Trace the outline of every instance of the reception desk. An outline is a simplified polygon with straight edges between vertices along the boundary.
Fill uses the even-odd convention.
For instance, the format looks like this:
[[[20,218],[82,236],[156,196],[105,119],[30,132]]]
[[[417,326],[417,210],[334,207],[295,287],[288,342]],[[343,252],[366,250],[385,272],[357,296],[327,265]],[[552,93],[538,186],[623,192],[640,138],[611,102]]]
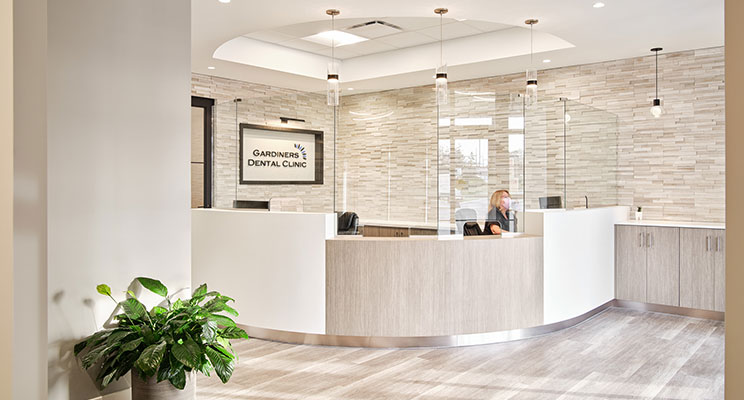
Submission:
[[[346,236],[335,236],[335,214],[289,213],[235,210],[193,210],[192,279],[194,286],[206,282],[212,288],[235,298],[240,315],[236,321],[254,337],[297,343],[380,347],[451,346],[498,342],[542,334],[575,324],[609,307],[613,299],[613,227],[616,220],[627,217],[627,208],[603,208],[550,213],[526,213],[525,219],[531,233],[496,236],[426,236],[402,238]],[[558,216],[576,213],[572,224],[558,225]],[[603,238],[583,250],[585,237]],[[584,237],[573,231],[583,227],[589,230]],[[565,251],[556,253],[561,246]]]

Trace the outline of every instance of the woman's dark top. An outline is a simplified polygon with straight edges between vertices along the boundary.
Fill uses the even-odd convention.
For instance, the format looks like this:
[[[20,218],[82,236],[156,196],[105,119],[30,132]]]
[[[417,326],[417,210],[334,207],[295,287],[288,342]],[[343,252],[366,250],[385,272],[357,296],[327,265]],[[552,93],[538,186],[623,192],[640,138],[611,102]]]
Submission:
[[[488,212],[487,219],[485,223],[484,234],[488,235],[493,234],[491,230],[491,225],[497,225],[504,231],[509,231],[509,220],[503,215],[499,209],[493,208]]]

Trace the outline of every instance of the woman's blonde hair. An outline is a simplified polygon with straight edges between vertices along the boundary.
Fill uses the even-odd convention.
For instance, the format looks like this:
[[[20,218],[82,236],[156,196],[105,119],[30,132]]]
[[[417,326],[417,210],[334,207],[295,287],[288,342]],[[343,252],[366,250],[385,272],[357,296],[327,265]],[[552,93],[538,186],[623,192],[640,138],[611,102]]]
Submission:
[[[505,195],[510,197],[508,190],[496,190],[492,195],[490,199],[489,206],[488,208],[489,212],[493,209],[500,209],[502,201],[502,200]]]

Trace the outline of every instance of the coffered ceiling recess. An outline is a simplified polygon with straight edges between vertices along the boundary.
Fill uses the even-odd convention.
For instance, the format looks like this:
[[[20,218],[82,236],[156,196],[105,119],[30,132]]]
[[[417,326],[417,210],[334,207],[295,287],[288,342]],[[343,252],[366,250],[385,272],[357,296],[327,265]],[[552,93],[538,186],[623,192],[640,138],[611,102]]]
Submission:
[[[346,0],[342,4],[293,0],[262,2],[238,0],[225,4],[215,0],[192,0],[192,71],[252,82],[312,91],[324,91],[326,70],[331,56],[330,37],[334,37],[342,84],[360,90],[379,90],[432,83],[433,70],[439,61],[439,18],[432,15],[434,8],[447,6],[450,11],[443,27],[444,55],[451,81],[524,71],[529,61],[529,30],[523,27],[525,18],[538,18],[541,24],[535,28],[534,44],[535,59],[544,69],[647,55],[649,47],[663,46],[666,52],[712,47],[723,45],[723,0],[607,0],[603,8],[595,8],[590,0],[535,0],[527,1],[495,0],[455,1],[445,4],[419,0],[393,1]],[[330,34],[330,22],[324,11],[329,8],[340,8],[341,14],[336,20],[336,33]]]

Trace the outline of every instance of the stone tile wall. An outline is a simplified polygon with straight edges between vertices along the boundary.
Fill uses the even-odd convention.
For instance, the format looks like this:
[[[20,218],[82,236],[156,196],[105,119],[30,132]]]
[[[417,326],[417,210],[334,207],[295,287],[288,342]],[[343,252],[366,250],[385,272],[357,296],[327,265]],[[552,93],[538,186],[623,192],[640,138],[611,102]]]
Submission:
[[[363,218],[435,223],[438,217],[450,220],[458,207],[483,209],[492,190],[508,188],[516,200],[526,199],[526,208],[536,207],[539,195],[563,195],[563,133],[564,109],[558,98],[569,98],[567,109],[570,119],[566,139],[566,187],[569,207],[583,206],[586,193],[591,206],[615,204],[644,207],[645,219],[723,222],[724,218],[724,62],[723,47],[659,55],[660,93],[666,112],[659,120],[652,117],[649,110],[654,93],[654,60],[651,56],[539,71],[539,106],[526,112],[526,154],[521,154],[512,135],[521,133],[508,127],[508,116],[518,116],[508,95],[523,90],[523,74],[516,74],[450,83],[450,105],[443,107],[440,118],[447,118],[450,126],[441,126],[438,137],[442,152],[437,183],[437,113],[432,86],[419,87],[345,96],[339,109],[339,129],[336,208],[357,211]],[[303,196],[307,211],[327,211],[333,208],[332,110],[325,105],[325,96],[194,74],[193,94],[217,99],[218,103],[240,97],[247,99],[237,108],[241,122],[275,122],[280,115],[306,119],[310,127],[325,131],[326,172],[323,186],[237,186],[237,196],[242,199],[267,199],[274,196]],[[235,105],[228,104],[216,112],[215,204],[221,207],[229,206],[236,194]],[[454,118],[492,117],[491,126],[456,126]],[[437,190],[450,201],[437,210],[436,204]]]

